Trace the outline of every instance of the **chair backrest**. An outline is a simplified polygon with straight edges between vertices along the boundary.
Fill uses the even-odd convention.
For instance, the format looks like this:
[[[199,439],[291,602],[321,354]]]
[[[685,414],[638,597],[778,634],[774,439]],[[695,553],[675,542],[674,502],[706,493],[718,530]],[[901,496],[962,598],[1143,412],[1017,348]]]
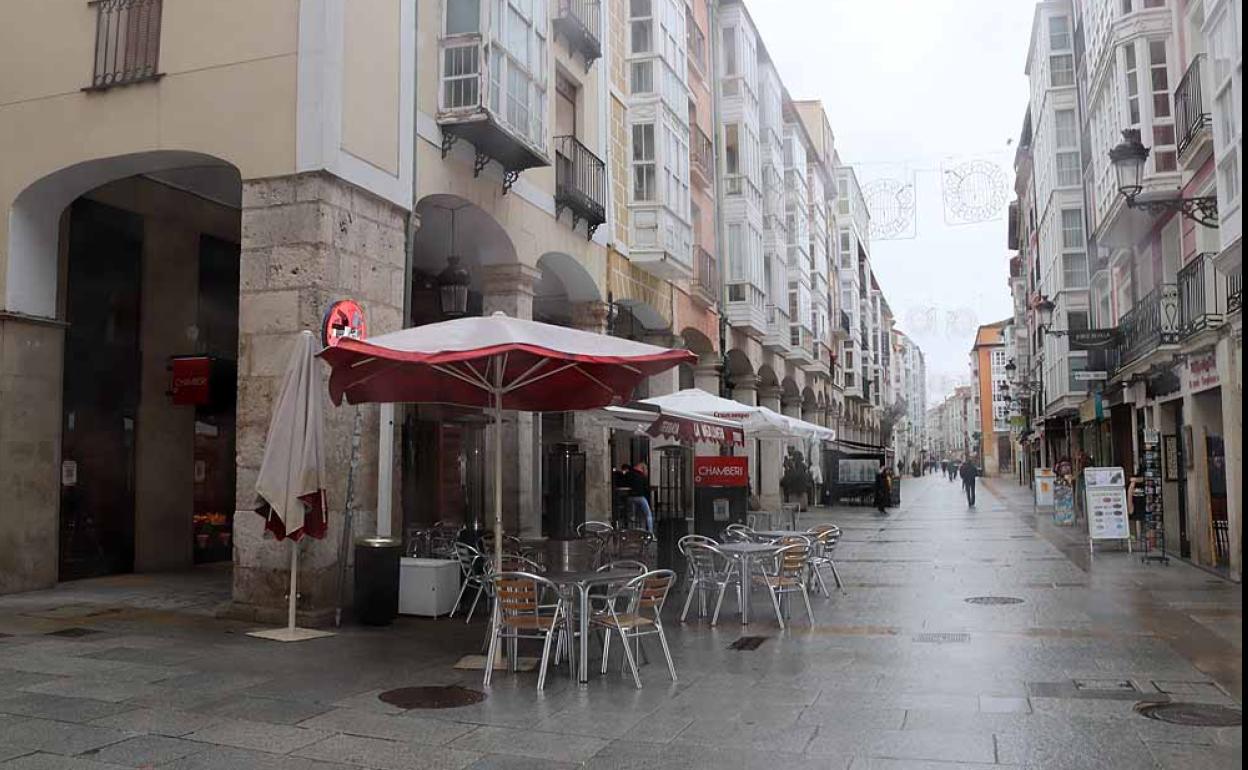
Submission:
[[[452,552],[455,558],[458,562],[461,570],[461,574],[465,577],[473,576],[480,567],[479,562],[484,560],[483,555],[474,547],[465,543],[455,542],[452,546]]]
[[[777,574],[786,577],[803,577],[811,550],[808,544],[795,543],[781,547],[775,553]]]
[[[553,593],[558,596],[558,589],[555,584],[542,576],[523,571],[504,571],[490,576],[498,610],[504,616],[527,615],[537,615],[540,609],[549,605],[544,600],[546,594]]]
[[[733,528],[729,527],[724,529],[721,535],[724,542],[753,542],[752,530],[745,528]]]
[[[694,579],[718,577],[724,573],[730,558],[716,547],[716,545],[699,542],[690,542],[684,551],[688,564],[693,571]]]
[[[501,572],[524,572],[532,574],[539,574],[545,571],[541,565],[534,561],[521,555],[509,553],[504,553],[502,556],[501,566],[502,566]]]
[[[634,613],[652,612],[656,618],[661,612],[669,592],[676,582],[676,575],[672,570],[664,569],[659,569],[643,573],[628,583],[624,590],[632,592],[633,596],[630,602],[630,611]]]
[[[809,547],[812,545],[812,538],[804,535],[789,535],[778,538],[772,542],[779,546],[802,545]]]
[[[614,529],[609,523],[598,521],[586,521],[577,526],[576,533],[581,536],[593,534],[602,535],[614,531]]]
[[[637,571],[639,575],[645,573],[649,570],[649,566],[637,560],[624,559],[610,562],[598,567],[596,571],[601,572],[615,570],[632,570]]]
[[[625,530],[617,530],[614,534],[615,545],[614,552],[616,556],[627,558],[632,557],[644,557],[647,547],[653,540],[653,535],[643,530],[627,529]]]
[[[718,542],[711,538],[703,535],[693,534],[682,536],[678,541],[678,550],[684,555],[688,556],[687,547],[694,544],[717,546]]]

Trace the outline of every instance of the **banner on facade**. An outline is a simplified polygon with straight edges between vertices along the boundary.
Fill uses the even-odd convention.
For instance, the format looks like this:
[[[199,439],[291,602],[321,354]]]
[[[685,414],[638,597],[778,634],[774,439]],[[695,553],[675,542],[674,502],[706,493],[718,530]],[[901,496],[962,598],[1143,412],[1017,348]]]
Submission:
[[[1121,467],[1087,467],[1084,471],[1086,505],[1088,514],[1088,534],[1090,540],[1129,540],[1130,535],[1125,487],[1125,473]]]
[[[1093,328],[1089,329],[1068,330],[1069,349],[1074,350],[1090,351],[1095,350],[1105,350],[1115,348],[1119,345],[1120,339],[1119,331],[1115,328],[1108,328],[1100,329]]]
[[[671,438],[685,444],[690,445],[699,443],[744,445],[744,433],[741,428],[718,425],[703,421],[671,415],[662,415],[645,432],[655,438],[664,437]]]
[[[1191,356],[1187,361],[1187,388],[1189,392],[1194,393],[1220,386],[1220,381],[1215,350],[1210,350],[1203,353]]]

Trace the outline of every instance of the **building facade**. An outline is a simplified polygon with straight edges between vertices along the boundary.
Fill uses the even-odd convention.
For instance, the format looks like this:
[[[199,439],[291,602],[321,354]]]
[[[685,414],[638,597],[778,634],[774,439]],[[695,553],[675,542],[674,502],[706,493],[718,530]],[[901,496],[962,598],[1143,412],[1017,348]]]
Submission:
[[[1007,373],[1008,354],[1006,337],[1009,320],[981,326],[977,329],[975,341],[970,354],[970,367],[974,406],[976,410],[980,428],[973,438],[976,444],[975,452],[983,475],[990,476],[1009,474],[1013,464],[1010,419],[1009,387]]]

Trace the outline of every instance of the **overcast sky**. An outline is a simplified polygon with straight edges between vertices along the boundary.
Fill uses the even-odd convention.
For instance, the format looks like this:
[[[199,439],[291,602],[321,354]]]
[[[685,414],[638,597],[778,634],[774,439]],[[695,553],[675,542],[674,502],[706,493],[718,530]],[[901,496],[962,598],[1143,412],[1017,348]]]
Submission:
[[[1012,191],[1012,157],[1029,95],[1024,67],[1034,4],[1033,0],[745,0],[767,47],[793,99],[822,99],[833,129],[842,161],[862,168],[859,177],[905,177],[914,171],[917,221],[913,239],[873,241],[871,251],[874,269],[902,330],[922,347],[927,361],[929,406],[969,378],[968,357],[976,326],[1010,316],[1005,216],[979,224],[946,225],[940,168],[974,159],[992,160],[1002,166]]]

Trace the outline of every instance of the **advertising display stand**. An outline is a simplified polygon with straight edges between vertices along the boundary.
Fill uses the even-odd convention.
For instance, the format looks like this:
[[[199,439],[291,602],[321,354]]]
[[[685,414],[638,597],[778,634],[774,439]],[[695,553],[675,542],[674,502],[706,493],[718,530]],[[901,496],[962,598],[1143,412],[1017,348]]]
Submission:
[[[1054,490],[1055,474],[1051,468],[1036,468],[1034,476],[1033,499],[1033,510],[1051,512],[1054,506]]]
[[[694,458],[695,532],[700,535],[718,538],[723,529],[731,523],[746,523],[749,486],[748,456],[704,456]]]
[[[1166,550],[1165,522],[1162,489],[1162,467],[1160,434],[1156,431],[1145,431],[1143,443],[1144,447],[1143,458],[1145,493],[1145,517],[1143,527],[1143,552],[1141,556],[1141,562],[1156,561],[1168,565],[1169,561]]]
[[[1089,467],[1084,469],[1086,508],[1088,515],[1088,538],[1090,554],[1095,554],[1095,542],[1109,540],[1126,541],[1128,553],[1132,551],[1128,515],[1128,504],[1125,485],[1126,475],[1121,467]]]
[[[1073,526],[1075,518],[1075,489],[1071,466],[1068,461],[1062,461],[1056,466],[1053,490],[1053,522],[1059,526]]]

